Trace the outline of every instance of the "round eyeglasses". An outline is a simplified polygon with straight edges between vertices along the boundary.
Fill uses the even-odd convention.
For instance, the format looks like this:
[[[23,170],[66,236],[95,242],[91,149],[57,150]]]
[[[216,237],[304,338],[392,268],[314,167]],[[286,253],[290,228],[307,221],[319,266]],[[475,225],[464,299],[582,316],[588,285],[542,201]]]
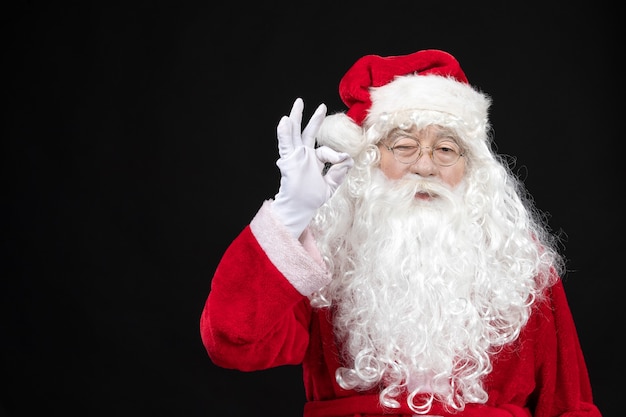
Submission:
[[[449,140],[441,140],[431,147],[422,147],[416,139],[408,137],[401,137],[393,142],[392,146],[384,145],[387,149],[393,153],[395,159],[399,162],[405,164],[414,164],[422,155],[424,149],[429,149],[429,153],[432,161],[437,165],[443,167],[453,166],[464,154],[460,147],[456,142]]]

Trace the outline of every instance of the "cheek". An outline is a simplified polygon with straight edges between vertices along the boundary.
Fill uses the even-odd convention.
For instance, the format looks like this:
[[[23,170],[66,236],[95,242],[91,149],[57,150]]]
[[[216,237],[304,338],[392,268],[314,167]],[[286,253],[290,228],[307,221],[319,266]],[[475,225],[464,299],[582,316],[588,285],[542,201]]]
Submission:
[[[399,179],[403,177],[406,173],[408,165],[402,165],[397,163],[392,157],[391,160],[383,154],[380,161],[380,168],[387,178],[392,179]]]
[[[442,179],[444,183],[448,184],[449,186],[454,187],[458,185],[462,180],[465,174],[465,163],[462,157],[459,162],[450,169],[445,171],[442,175]]]

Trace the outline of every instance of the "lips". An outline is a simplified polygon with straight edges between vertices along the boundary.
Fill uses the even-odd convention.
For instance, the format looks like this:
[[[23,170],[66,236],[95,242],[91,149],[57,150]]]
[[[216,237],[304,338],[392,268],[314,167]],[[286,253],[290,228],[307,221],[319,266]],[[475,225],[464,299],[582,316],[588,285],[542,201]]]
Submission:
[[[415,198],[418,199],[425,200],[429,200],[433,198],[433,196],[431,193],[424,191],[420,191],[415,194]]]

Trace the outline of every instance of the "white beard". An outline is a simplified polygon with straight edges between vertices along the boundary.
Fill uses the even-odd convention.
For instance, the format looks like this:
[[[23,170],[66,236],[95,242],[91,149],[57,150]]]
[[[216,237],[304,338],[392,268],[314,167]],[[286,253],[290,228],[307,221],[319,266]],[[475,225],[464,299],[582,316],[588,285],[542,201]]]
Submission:
[[[494,251],[489,251],[477,224],[469,220],[464,203],[464,184],[453,191],[438,182],[410,177],[391,182],[378,170],[373,170],[371,183],[352,207],[352,225],[340,220],[335,226],[340,229],[330,236],[319,236],[321,255],[332,259],[333,282],[321,292],[333,308],[336,335],[342,351],[345,367],[338,370],[337,379],[341,387],[366,390],[379,385],[383,387],[382,404],[394,408],[400,406],[395,399],[400,393],[408,393],[410,405],[415,412],[427,412],[434,398],[461,410],[466,402],[484,403],[488,398],[481,381],[492,370],[489,354],[494,348],[514,338],[524,323],[523,315],[512,312],[504,326],[498,328],[488,317],[493,293],[511,290],[501,284],[500,268],[494,266]],[[512,306],[525,304],[528,294],[513,290]],[[416,191],[427,190],[438,196],[427,201],[415,198]],[[352,200],[343,189],[344,195],[337,198],[339,205]],[[322,228],[334,227],[318,223]]]

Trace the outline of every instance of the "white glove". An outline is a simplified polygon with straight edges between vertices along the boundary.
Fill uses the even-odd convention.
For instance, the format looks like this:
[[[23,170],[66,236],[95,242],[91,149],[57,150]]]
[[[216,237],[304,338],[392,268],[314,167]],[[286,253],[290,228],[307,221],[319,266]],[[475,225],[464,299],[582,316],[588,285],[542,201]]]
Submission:
[[[302,98],[297,98],[293,105],[289,116],[283,116],[277,127],[279,158],[276,163],[281,173],[280,187],[272,203],[272,207],[276,215],[289,230],[297,240],[313,217],[316,210],[329,199],[344,179],[348,171],[353,165],[353,159],[346,153],[341,153],[325,146],[314,148],[316,135],[326,115],[326,106],[322,103],[315,111],[305,129],[301,132],[302,115],[304,104]],[[330,168],[324,169],[326,164],[331,164]]]

